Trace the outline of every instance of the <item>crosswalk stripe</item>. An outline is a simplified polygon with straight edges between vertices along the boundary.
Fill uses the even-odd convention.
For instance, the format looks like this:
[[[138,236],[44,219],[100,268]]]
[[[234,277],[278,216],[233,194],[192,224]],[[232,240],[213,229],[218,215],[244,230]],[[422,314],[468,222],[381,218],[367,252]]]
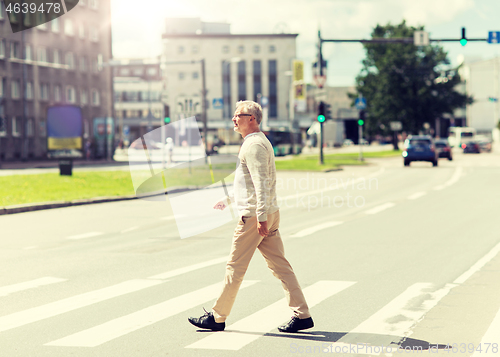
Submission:
[[[67,237],[67,239],[73,240],[77,240],[81,239],[90,238],[98,236],[105,234],[101,232],[90,232],[88,233],[80,234]]]
[[[209,349],[232,350],[238,350],[267,333],[286,321],[290,318],[291,312],[287,305],[286,299],[282,299],[265,308],[227,327],[225,332],[218,332],[202,339],[186,347],[187,348]],[[355,282],[345,281],[318,281],[318,282],[304,289],[303,291],[310,308],[318,304],[328,298],[355,284]]]
[[[414,200],[419,198],[427,194],[426,192],[418,192],[413,194],[408,197],[409,200]]]
[[[496,315],[481,341],[481,351],[476,350],[472,356],[473,357],[485,356],[488,357],[498,356],[500,341],[499,342],[500,330],[500,309]],[[496,343],[496,349],[493,348],[492,344]]]
[[[64,279],[52,277],[43,277],[41,278],[25,282],[2,287],[0,287],[0,296],[6,296],[12,293],[18,292],[46,285],[67,281],[67,279]]]
[[[100,302],[122,295],[147,288],[163,283],[162,281],[154,280],[141,280],[137,279],[123,282],[112,286],[74,296],[64,299],[4,316],[0,317],[0,332],[5,331],[55,316]]]
[[[328,222],[326,223],[317,225],[300,231],[290,236],[290,238],[299,238],[307,236],[315,233],[321,230],[335,226],[342,224],[344,222]]]
[[[147,279],[157,279],[161,280],[166,279],[196,270],[201,269],[206,267],[224,262],[227,262],[228,258],[226,255],[225,257],[221,257],[200,263],[185,267],[162,273],[150,277]]]
[[[407,288],[404,292],[395,298],[390,302],[339,340],[328,347],[330,351],[343,350],[340,348],[359,343],[359,338],[350,338],[356,334],[365,334],[388,335],[400,337],[406,337],[411,334],[413,326],[425,316],[443,297],[447,295],[456,284],[447,284],[441,288],[435,291],[432,283],[416,283]],[[415,306],[415,302],[419,302],[420,306]],[[356,353],[363,354],[361,351]]]
[[[94,327],[46,344],[52,346],[67,346],[94,347],[160,321],[216,298],[220,292],[221,286],[220,282],[207,287],[176,297],[166,301],[146,308],[125,316],[115,319]],[[242,281],[241,289],[253,285],[259,281]]]
[[[366,214],[374,214],[378,213],[387,209],[395,206],[395,203],[389,202],[384,204],[365,211]]]

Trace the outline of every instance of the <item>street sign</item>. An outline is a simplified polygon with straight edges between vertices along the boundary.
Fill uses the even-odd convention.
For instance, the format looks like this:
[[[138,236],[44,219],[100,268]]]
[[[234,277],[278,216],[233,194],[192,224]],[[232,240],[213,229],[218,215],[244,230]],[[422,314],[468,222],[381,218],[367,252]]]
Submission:
[[[414,45],[417,46],[425,46],[429,45],[429,33],[425,31],[415,31],[414,34]]]
[[[365,98],[363,97],[357,97],[355,101],[355,105],[356,109],[361,110],[362,110],[366,109],[367,103]]]
[[[124,135],[129,135],[130,131],[130,127],[128,125],[124,125],[126,126],[123,126],[123,131]]]
[[[488,43],[500,43],[500,31],[490,31],[488,34]]]
[[[399,121],[394,121],[390,122],[390,129],[393,131],[401,131],[402,129],[402,123]]]
[[[213,109],[223,109],[223,99],[221,98],[213,98],[212,105]]]
[[[321,75],[323,76],[318,75],[314,75],[313,78],[315,83],[318,88],[323,88],[326,82],[326,75]]]

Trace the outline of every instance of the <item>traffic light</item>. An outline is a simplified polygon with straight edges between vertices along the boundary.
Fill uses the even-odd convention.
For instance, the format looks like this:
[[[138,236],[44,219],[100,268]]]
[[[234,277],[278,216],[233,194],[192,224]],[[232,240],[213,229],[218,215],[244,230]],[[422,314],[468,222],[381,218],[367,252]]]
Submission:
[[[365,112],[364,110],[360,110],[359,115],[358,125],[361,126],[363,126],[365,122]]]
[[[465,46],[467,43],[468,42],[466,36],[466,32],[464,27],[462,27],[462,36],[460,40],[460,44],[463,46]]]
[[[318,116],[317,118],[318,122],[322,123],[326,120],[325,115],[325,111],[326,107],[325,103],[321,101],[318,106]]]
[[[169,106],[168,105],[164,105],[164,122],[165,124],[169,124],[171,122]]]
[[[324,103],[324,115],[326,119],[332,119],[331,106],[330,104]]]

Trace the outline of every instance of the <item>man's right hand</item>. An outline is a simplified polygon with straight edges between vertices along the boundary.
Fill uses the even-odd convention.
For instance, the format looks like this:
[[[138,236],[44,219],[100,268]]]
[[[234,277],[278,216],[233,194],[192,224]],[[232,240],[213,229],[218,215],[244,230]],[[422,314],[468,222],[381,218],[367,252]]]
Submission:
[[[215,209],[224,210],[226,207],[225,203],[223,202],[225,201],[220,201],[218,202],[217,202],[213,208]]]

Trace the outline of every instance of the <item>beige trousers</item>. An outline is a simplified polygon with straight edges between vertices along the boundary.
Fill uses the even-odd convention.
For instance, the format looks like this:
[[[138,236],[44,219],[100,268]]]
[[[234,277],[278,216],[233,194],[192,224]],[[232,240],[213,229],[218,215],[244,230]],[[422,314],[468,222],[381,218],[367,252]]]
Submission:
[[[235,230],[229,259],[227,263],[223,291],[212,308],[216,322],[224,322],[232,309],[236,296],[254,252],[258,248],[265,259],[269,268],[276,277],[281,280],[289,306],[296,317],[307,318],[311,316],[301,288],[291,266],[284,255],[284,246],[278,229],[280,220],[279,211],[268,215],[267,223],[269,234],[265,237],[260,236],[257,229],[257,217],[241,217]]]

